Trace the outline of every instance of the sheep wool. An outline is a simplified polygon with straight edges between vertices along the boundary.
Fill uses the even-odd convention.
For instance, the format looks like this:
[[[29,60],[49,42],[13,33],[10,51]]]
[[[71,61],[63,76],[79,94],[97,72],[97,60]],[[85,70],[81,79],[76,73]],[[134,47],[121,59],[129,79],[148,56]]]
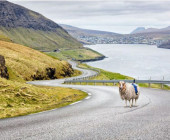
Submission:
[[[119,84],[119,90],[120,96],[123,101],[124,99],[127,107],[127,101],[129,101],[130,105],[131,108],[133,106],[133,102],[135,99],[135,103],[136,105],[136,101],[138,100],[140,94],[140,90],[138,85],[137,84],[137,89],[138,93],[136,95],[135,90],[135,89],[133,85],[129,83],[125,83],[124,81],[120,81]]]

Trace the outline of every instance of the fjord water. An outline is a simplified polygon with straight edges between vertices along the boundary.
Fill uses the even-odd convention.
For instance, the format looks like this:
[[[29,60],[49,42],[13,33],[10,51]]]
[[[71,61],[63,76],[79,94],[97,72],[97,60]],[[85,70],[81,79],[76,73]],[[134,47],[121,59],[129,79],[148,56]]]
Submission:
[[[163,79],[163,75],[165,80],[170,80],[170,49],[166,49],[158,48],[157,47],[153,45],[135,44],[98,44],[96,45],[89,45],[85,46],[97,51],[108,57],[104,59],[104,60],[92,62],[88,62],[87,64],[91,66],[114,72],[120,73],[129,76],[131,76],[137,79],[148,79],[150,78],[156,80],[156,79],[161,80]]]

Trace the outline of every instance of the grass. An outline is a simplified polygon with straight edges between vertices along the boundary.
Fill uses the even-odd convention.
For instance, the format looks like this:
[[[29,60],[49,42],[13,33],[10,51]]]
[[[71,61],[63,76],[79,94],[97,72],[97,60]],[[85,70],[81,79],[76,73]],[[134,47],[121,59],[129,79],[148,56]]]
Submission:
[[[100,74],[96,77],[91,78],[90,80],[115,80],[120,79],[124,80],[122,79],[127,79],[131,80],[135,78],[127,76],[126,76],[119,73],[116,73],[103,70],[104,69],[95,68],[83,63],[80,63],[79,66],[81,68],[86,68],[84,69],[92,68],[100,71]],[[151,84],[151,88],[154,88],[161,89],[161,84]],[[143,87],[148,88],[149,86],[149,84],[139,84],[140,87]],[[170,87],[166,85],[163,85],[163,89],[168,90],[170,90]],[[113,86],[113,84],[109,83],[104,84],[108,86]],[[103,83],[96,83],[96,85],[103,85]],[[88,83],[90,85],[94,85],[94,83]],[[80,83],[85,85],[87,83],[82,83]],[[114,84],[117,85],[119,84]],[[79,84],[78,82],[77,84]]]
[[[33,76],[35,75],[37,76],[41,75],[41,78],[44,79],[50,79],[47,74],[47,68],[52,68],[56,69],[54,76],[57,78],[62,78],[67,76],[71,76],[75,74],[74,71],[69,64],[65,61],[61,61],[48,56],[47,55],[40,52],[24,46],[16,44],[3,41],[0,41],[0,55],[2,55],[4,56],[6,61],[6,65],[9,71],[10,79],[11,80],[21,81],[24,80],[33,80]]]
[[[46,68],[56,68],[55,75],[58,78],[62,78],[68,76],[74,76],[82,74],[80,71],[74,70],[71,67],[66,61],[61,61],[52,57],[48,56],[45,54],[24,46],[4,41],[0,41],[0,55],[4,56],[6,61],[6,65],[8,69],[9,76],[9,80],[4,79],[0,77],[0,118],[5,118],[18,116],[25,115],[38,112],[52,109],[62,107],[82,99],[88,95],[86,93],[78,90],[68,88],[54,87],[39,87],[31,85],[24,83],[28,80],[33,80],[32,76],[35,75],[43,77],[45,79],[49,79],[47,73]]]
[[[84,60],[95,59],[100,57],[103,56],[103,55],[90,49],[84,48],[82,49],[75,49],[65,50],[67,49],[62,50],[59,52],[47,52],[47,54],[52,56],[56,58],[60,58],[62,60],[70,59],[77,60],[77,61]]]
[[[0,33],[0,40],[10,42],[12,41],[7,37],[3,35]]]
[[[62,53],[62,52],[57,53],[59,52],[46,52],[47,55],[53,57],[57,59],[63,60],[67,60],[67,56],[64,56]]]
[[[15,82],[8,80],[0,78],[0,118],[3,118],[12,117],[25,115],[51,109],[62,107],[82,99],[86,97],[87,95],[86,93],[78,90],[68,88],[54,87],[38,87],[18,82]]]
[[[95,68],[83,63],[80,63],[79,66],[81,68],[90,68],[95,69],[100,71],[100,74],[96,77],[92,78],[92,80],[106,80],[121,79],[130,79],[130,80],[134,78],[127,76],[126,76],[119,73],[115,73],[103,70],[104,69]]]
[[[52,51],[56,49],[63,48],[75,49],[82,48],[82,45],[78,41],[62,30],[58,28],[55,32],[53,31],[45,31],[30,29],[18,27],[19,28],[10,28],[0,27],[0,36],[5,36],[11,40],[15,43],[20,44],[25,46],[30,47],[37,50]],[[1,37],[0,39],[1,41]]]

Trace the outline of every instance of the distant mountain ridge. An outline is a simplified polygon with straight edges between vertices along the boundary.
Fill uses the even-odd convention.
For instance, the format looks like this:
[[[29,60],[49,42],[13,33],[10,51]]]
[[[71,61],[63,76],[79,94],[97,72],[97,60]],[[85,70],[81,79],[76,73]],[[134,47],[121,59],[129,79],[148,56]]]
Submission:
[[[74,34],[72,33],[75,32],[82,34],[97,35],[120,35],[117,33],[105,31],[96,30],[86,29],[76,27],[69,25],[64,24],[60,24],[60,26],[61,26],[70,33]]]
[[[31,47],[38,50],[47,50],[51,51],[56,49],[59,48],[79,48],[83,46],[78,42],[78,41],[68,34],[69,33],[60,26],[54,22],[38,13],[13,3],[6,1],[0,1],[0,38],[1,40],[1,36],[8,38],[12,41],[16,43]]]
[[[146,30],[145,27],[138,27],[129,34],[133,34]]]
[[[129,34],[119,34],[111,32],[100,31],[84,29],[79,28],[67,25],[61,25],[67,32],[75,38],[79,40],[80,42],[93,44],[144,44],[155,45],[159,45],[163,42],[170,38],[170,26],[165,28],[159,29],[154,28],[150,28],[146,29],[145,27],[139,27],[137,28]]]
[[[143,27],[139,27],[135,29],[135,30],[130,33],[132,34],[140,34],[145,33],[143,34],[148,33],[167,33],[165,32],[170,33],[170,26],[167,27],[159,29],[155,28],[147,28],[147,29]]]
[[[85,43],[89,43],[87,39],[85,42],[84,38],[94,38],[92,37],[97,38],[104,38],[108,37],[119,36],[120,34],[112,32],[104,31],[94,30],[88,29],[84,29],[68,25],[62,24],[59,25],[61,26],[71,35],[75,38],[79,40],[80,42]]]

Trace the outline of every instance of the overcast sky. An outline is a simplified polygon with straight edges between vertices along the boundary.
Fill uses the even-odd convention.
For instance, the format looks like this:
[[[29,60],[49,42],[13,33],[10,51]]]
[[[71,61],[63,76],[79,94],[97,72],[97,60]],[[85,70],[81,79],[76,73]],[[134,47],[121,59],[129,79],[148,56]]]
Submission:
[[[37,0],[32,1],[24,0],[20,1],[14,0],[8,0],[10,1],[23,6],[40,13],[57,23],[64,24],[72,25],[78,27],[90,29],[95,29],[99,30],[110,31],[120,33],[130,33],[134,29],[141,26],[145,27],[162,28],[170,25],[170,0],[149,0],[151,1],[145,0],[133,0],[129,1],[121,0],[82,0],[63,0],[61,1],[57,0],[45,1]]]

